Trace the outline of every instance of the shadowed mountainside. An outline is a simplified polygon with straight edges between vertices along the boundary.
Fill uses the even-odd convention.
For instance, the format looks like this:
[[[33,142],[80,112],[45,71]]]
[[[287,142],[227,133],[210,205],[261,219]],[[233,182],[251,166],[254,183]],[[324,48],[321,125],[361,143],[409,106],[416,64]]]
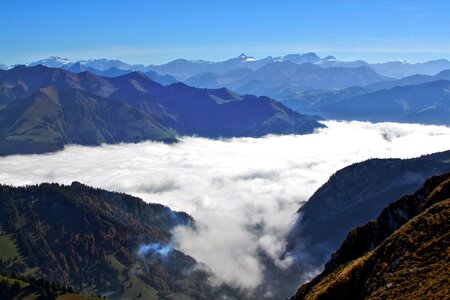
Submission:
[[[320,114],[327,118],[351,120],[356,120],[376,122],[403,122],[429,124],[450,125],[450,81],[446,80],[439,80],[413,85],[399,86],[389,89],[376,91],[322,106],[320,109]]]
[[[385,208],[376,220],[356,228],[350,232],[338,250],[333,254],[331,259],[325,266],[325,270],[310,282],[300,287],[293,299],[444,299],[449,295],[450,287],[448,276],[450,269],[449,259],[450,231],[450,172],[440,176],[435,176],[428,179],[420,190],[413,194],[406,195]]]
[[[434,75],[427,75],[419,74],[405,77],[397,80],[385,81],[381,81],[376,83],[370,84],[365,87],[370,90],[374,90],[389,89],[398,86],[415,85],[433,81],[442,80],[450,80],[450,70],[444,70]]]
[[[450,75],[448,69],[434,76],[422,75],[417,75],[394,81],[381,82],[363,87],[354,87],[338,90],[307,90],[295,88],[286,89],[281,91],[275,90],[267,94],[300,113],[317,114],[330,119],[356,120],[376,122],[400,122],[445,125],[450,125],[450,96],[449,92],[450,82]]]
[[[309,251],[315,254],[318,259],[326,259],[331,253],[343,240],[349,230],[374,218],[381,212],[384,207],[396,199],[419,188],[425,179],[433,175],[450,171],[450,151],[448,151],[410,159],[374,159],[351,165],[338,171],[322,186],[310,198],[298,211],[299,216],[295,225],[288,236],[290,248],[294,249],[296,245],[317,245]]]
[[[246,95],[242,96],[225,89],[198,89],[179,83],[164,86],[151,80],[142,73],[134,72],[116,77],[101,77],[89,72],[73,73],[62,69],[50,68],[40,65],[33,67],[20,66],[7,71],[0,71],[0,155],[20,153],[40,153],[61,149],[65,144],[78,143],[86,145],[98,145],[102,143],[133,142],[151,140],[174,142],[177,135],[196,135],[210,138],[251,136],[257,137],[269,134],[298,134],[311,133],[314,129],[325,127],[309,116],[301,115],[269,98]]]
[[[301,91],[316,89],[324,89],[328,90],[341,89],[356,86],[364,86],[376,82],[388,80],[389,78],[378,74],[366,66],[361,66],[356,68],[350,67],[344,67],[324,68],[312,63],[307,63],[299,64],[289,61],[275,62],[267,64],[253,72],[249,69],[239,69],[219,75],[209,72],[202,73],[189,78],[184,81],[187,84],[199,87],[217,88],[218,87],[227,87],[240,93],[271,96],[269,97],[277,97],[282,96],[287,93],[291,93],[295,94]]]
[[[291,281],[299,283],[308,279],[303,274],[314,273],[321,269],[332,253],[342,242],[350,230],[377,217],[387,205],[407,193],[411,193],[420,188],[424,181],[431,176],[444,173],[450,171],[450,151],[447,151],[411,159],[373,159],[351,165],[338,171],[322,186],[310,198],[298,211],[299,215],[296,222],[287,237],[287,248],[286,255],[290,255],[295,259],[291,270],[285,274]]]

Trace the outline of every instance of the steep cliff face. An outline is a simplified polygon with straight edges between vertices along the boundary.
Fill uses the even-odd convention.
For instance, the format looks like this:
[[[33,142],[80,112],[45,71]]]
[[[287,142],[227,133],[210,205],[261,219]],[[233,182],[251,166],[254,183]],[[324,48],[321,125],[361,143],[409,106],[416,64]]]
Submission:
[[[450,172],[443,175],[431,177],[420,190],[413,194],[407,195],[394,202],[384,209],[377,219],[359,227],[350,232],[339,249],[333,254],[331,260],[325,265],[325,270],[310,282],[300,287],[293,299],[415,299],[419,298],[428,299],[442,299],[450,294],[450,283],[448,275],[450,271],[450,222]]]

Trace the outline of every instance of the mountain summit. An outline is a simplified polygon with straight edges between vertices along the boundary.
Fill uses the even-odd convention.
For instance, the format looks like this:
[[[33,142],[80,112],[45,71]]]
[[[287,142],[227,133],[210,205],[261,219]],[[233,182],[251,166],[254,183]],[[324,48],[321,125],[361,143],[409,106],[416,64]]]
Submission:
[[[49,67],[61,67],[65,65],[71,64],[71,62],[69,59],[56,56],[51,56],[51,57],[33,62],[27,65],[30,66],[35,66],[40,64]]]

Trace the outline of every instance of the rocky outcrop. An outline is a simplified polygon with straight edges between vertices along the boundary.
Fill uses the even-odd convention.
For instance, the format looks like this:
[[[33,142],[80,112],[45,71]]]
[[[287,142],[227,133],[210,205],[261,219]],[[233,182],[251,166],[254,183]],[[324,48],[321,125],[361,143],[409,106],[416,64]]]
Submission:
[[[300,287],[293,299],[415,299],[419,298],[428,299],[441,299],[450,293],[450,284],[448,277],[450,270],[450,225],[448,221],[450,217],[450,172],[443,175],[431,177],[420,190],[413,194],[402,197],[385,208],[377,219],[357,228],[350,232],[338,250],[333,254],[331,259],[325,266],[325,270],[310,282]]]

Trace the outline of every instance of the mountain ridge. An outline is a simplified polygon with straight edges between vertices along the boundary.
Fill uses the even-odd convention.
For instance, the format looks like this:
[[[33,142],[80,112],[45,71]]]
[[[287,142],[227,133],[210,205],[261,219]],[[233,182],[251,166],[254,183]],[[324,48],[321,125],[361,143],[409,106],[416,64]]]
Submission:
[[[377,217],[387,205],[408,193],[412,193],[420,188],[425,180],[434,175],[450,172],[450,150],[410,159],[372,159],[345,167],[334,174],[320,187],[298,211],[297,219],[287,236],[286,256],[294,257],[293,271],[288,272],[294,286],[306,278],[299,276],[305,272],[317,273],[329,259],[331,255],[344,240],[349,231]],[[291,295],[296,292],[291,291]]]
[[[7,246],[10,251],[0,256],[0,273],[34,274],[55,282],[62,286],[69,284],[83,293],[105,295],[113,299],[132,298],[141,296],[147,299],[178,299],[184,297],[199,299],[211,299],[223,294],[235,295],[236,291],[226,287],[211,287],[208,282],[206,268],[196,269],[198,263],[192,258],[171,247],[171,230],[176,226],[195,226],[193,219],[185,213],[172,211],[163,205],[146,203],[140,199],[129,195],[92,188],[78,182],[67,185],[45,183],[20,187],[0,185],[0,230],[3,237],[0,241],[1,246]]]
[[[314,129],[325,127],[312,117],[299,114],[269,98],[249,95],[239,95],[226,89],[201,89],[190,87],[181,83],[175,83],[165,86],[149,79],[144,73],[136,71],[115,77],[101,77],[87,71],[73,73],[66,70],[38,65],[33,67],[19,66],[7,71],[0,71],[0,154],[31,153],[40,153],[62,149],[65,144],[76,142],[85,145],[98,145],[102,143],[135,142],[150,140],[174,142],[177,135],[196,135],[210,138],[251,136],[255,137],[270,134],[298,134],[311,133]],[[50,94],[42,93],[41,89],[53,86],[47,90]],[[80,128],[76,132],[67,128]],[[73,109],[79,113],[74,117]],[[63,94],[65,99],[58,97]]]
[[[289,61],[301,64],[301,63],[310,62],[325,68],[340,67],[355,67],[368,66],[376,72],[387,77],[400,78],[417,74],[433,75],[445,69],[450,69],[450,61],[447,59],[437,59],[416,63],[409,63],[402,61],[390,61],[379,63],[370,63],[363,60],[347,61],[341,61],[330,55],[321,58],[313,52],[308,53],[294,54],[290,54],[275,57],[269,56],[258,59],[244,54],[239,56],[221,61],[191,60],[180,58],[158,65],[129,64],[116,59],[99,59],[81,60],[73,62],[65,58],[57,57],[51,57],[29,63],[28,65],[36,65],[42,63],[52,67],[60,67],[78,63],[90,67],[103,71],[113,67],[123,70],[140,71],[147,71],[152,70],[165,75],[175,75],[180,76],[182,80],[195,75],[209,71],[221,74],[234,69],[245,66],[253,70],[257,69],[268,63],[279,61]]]
[[[324,271],[307,284],[302,285],[292,299],[334,299],[338,298],[353,299],[379,299],[444,298],[448,295],[449,285],[446,275],[449,271],[448,258],[448,251],[449,243],[448,236],[449,228],[448,219],[450,215],[450,172],[442,175],[429,178],[420,190],[413,194],[406,195],[386,207],[376,220],[356,228],[349,233],[345,240],[326,265]]]
[[[323,116],[338,119],[346,119],[376,122],[403,122],[427,124],[446,125],[450,125],[450,93],[448,92],[450,87],[450,81],[443,79],[423,83],[403,86],[396,86],[389,89],[380,90],[342,100],[338,102],[329,104],[320,108],[320,112]]]

